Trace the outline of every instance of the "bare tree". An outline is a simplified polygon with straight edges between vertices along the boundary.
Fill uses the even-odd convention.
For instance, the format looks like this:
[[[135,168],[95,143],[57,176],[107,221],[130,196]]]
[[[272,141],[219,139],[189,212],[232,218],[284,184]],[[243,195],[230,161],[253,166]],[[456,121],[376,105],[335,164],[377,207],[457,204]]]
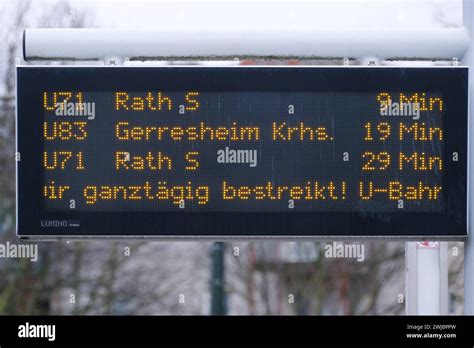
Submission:
[[[292,248],[285,247],[281,253],[274,253],[276,249],[291,243],[271,242],[247,243],[237,244],[243,253],[251,254],[253,247],[260,251],[257,258],[233,257],[229,261],[232,265],[233,273],[229,275],[230,293],[236,303],[242,301],[248,304],[249,313],[260,314],[379,314],[385,313],[400,314],[404,308],[397,300],[396,294],[403,290],[404,285],[399,282],[404,280],[404,252],[403,243],[394,243],[376,242],[364,243],[366,247],[366,258],[363,263],[350,259],[327,259],[324,254],[324,244],[307,242],[303,243],[315,249],[311,259],[295,258],[287,252]],[[238,284],[242,281],[248,285],[250,281],[256,285],[246,287]]]

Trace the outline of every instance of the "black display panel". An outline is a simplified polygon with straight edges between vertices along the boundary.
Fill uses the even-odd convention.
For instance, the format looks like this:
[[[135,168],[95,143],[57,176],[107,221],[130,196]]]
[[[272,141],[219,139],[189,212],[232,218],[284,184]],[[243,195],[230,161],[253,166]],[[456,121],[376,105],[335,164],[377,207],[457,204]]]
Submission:
[[[19,67],[17,71],[18,101],[18,235],[23,237],[142,236],[169,237],[259,237],[348,236],[457,237],[466,235],[467,91],[467,68],[411,68],[377,67],[370,68],[266,67],[209,68],[203,67],[133,68],[129,67]]]

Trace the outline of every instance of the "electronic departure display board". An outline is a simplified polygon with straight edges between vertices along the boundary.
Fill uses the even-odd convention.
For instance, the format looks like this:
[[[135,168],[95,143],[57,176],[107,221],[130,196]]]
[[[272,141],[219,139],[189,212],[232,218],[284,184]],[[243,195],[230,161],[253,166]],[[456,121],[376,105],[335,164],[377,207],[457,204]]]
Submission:
[[[379,67],[33,67],[24,66],[17,69],[17,103],[18,235],[25,238],[120,237],[316,237],[333,236],[356,237],[466,237],[467,173],[467,101],[468,69],[464,67],[409,68]]]

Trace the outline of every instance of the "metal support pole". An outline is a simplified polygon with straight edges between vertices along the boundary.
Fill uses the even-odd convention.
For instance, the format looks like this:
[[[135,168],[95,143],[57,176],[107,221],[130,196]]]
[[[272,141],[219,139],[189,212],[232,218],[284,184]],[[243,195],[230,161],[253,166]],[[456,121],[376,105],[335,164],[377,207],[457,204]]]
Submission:
[[[417,308],[417,314],[422,315],[440,315],[440,262],[439,243],[434,243],[430,246],[429,242],[424,243],[417,243]]]
[[[444,315],[448,314],[448,278],[447,255],[447,243],[441,242],[410,242],[406,244],[406,315]]]
[[[211,249],[211,315],[225,315],[227,314],[225,290],[225,279],[224,252],[225,246],[223,242],[213,242]]]
[[[471,37],[471,44],[463,60],[466,65],[470,66],[469,77],[469,122],[468,130],[469,134],[468,159],[468,229],[469,236],[465,242],[465,288],[465,314],[474,315],[474,240],[471,235],[473,230],[474,216],[474,211],[470,206],[474,192],[474,184],[472,180],[472,175],[474,172],[474,154],[473,150],[474,142],[474,128],[472,122],[472,117],[474,116],[473,103],[473,82],[474,54],[472,45],[473,29],[473,17],[474,5],[472,0],[463,0],[463,14],[464,26],[469,30]]]

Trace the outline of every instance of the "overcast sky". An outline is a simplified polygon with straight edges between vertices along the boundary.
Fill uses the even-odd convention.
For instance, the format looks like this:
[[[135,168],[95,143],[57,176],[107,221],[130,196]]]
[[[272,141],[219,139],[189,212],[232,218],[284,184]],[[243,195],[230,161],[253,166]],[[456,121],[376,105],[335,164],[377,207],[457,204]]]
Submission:
[[[395,26],[412,27],[454,27],[462,25],[462,0],[348,0],[344,1],[330,0],[293,1],[247,0],[194,1],[164,0],[154,1],[80,0],[71,0],[71,4],[79,9],[84,9],[94,13],[94,22],[97,26],[144,29],[152,28],[210,27],[236,27],[257,28],[263,25],[266,27],[283,25],[288,28],[309,26],[329,28],[342,27],[391,27]]]

